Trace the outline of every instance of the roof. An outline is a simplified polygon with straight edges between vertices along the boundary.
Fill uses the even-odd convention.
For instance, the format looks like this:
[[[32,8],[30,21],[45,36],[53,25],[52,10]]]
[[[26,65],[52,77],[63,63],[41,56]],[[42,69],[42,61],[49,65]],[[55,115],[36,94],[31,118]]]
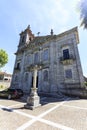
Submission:
[[[76,41],[77,45],[79,42],[78,29],[79,28],[75,27],[71,29],[60,34],[56,35],[51,35],[41,36],[33,37],[35,38],[28,43],[29,44],[24,44],[24,45],[20,50],[19,47],[17,52],[20,52],[27,48],[29,48],[39,45],[41,45],[48,42],[48,41],[55,40],[59,38],[61,38],[71,33],[74,33],[76,37]],[[17,54],[16,52],[15,54]]]
[[[48,36],[39,36],[34,38],[30,43],[30,44],[34,43],[35,44],[47,42],[47,41],[52,40],[56,38],[56,35],[51,35],[53,36],[49,35],[46,35]]]
[[[5,72],[0,72],[0,75],[10,76],[11,78],[12,74],[9,74]]]
[[[44,42],[52,40],[57,38],[62,37],[69,34],[73,32],[75,33],[77,40],[76,38],[77,42],[78,43],[79,43],[78,30],[78,29],[79,28],[75,27],[71,29],[62,33],[57,35],[53,35],[41,36],[36,37],[29,43],[31,44],[33,43],[37,44],[41,42],[41,43],[45,43]]]

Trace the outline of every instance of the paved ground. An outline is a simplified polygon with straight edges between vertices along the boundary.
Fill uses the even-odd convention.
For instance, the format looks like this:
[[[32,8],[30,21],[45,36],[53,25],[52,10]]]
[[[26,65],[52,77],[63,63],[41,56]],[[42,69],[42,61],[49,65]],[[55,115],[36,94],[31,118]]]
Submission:
[[[26,100],[24,96],[22,99],[18,100],[12,100],[0,99],[0,130],[87,130],[87,100],[79,99],[78,98],[74,99],[70,98],[67,97],[61,100],[55,99],[57,98],[42,97],[41,100],[42,106],[39,107],[34,110],[25,109],[24,106]]]

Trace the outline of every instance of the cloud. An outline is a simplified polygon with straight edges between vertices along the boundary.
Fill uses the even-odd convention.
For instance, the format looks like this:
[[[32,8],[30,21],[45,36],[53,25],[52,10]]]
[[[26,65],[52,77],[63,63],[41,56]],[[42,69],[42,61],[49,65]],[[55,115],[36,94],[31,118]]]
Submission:
[[[31,25],[31,29],[34,34],[37,34],[37,32],[40,32],[40,35],[46,35],[50,34],[51,27],[52,28],[54,29],[54,33],[57,34],[68,29],[69,25],[71,26],[73,24],[76,19],[74,13],[72,6],[73,4],[76,0],[70,1],[71,0],[66,0],[68,1],[67,4],[65,0],[42,0],[44,1],[38,0],[17,0],[13,1],[9,0],[2,0],[4,1],[0,1],[0,26],[1,36],[3,33],[2,42],[0,41],[1,43],[6,43],[1,46],[3,46],[4,45],[9,51],[12,50],[11,53],[12,53],[16,52],[16,48],[18,44],[19,38],[19,33],[27,27],[29,23]],[[9,66],[11,65],[10,61],[9,59],[8,67]],[[9,44],[8,49],[6,45],[6,44]],[[72,18],[75,19],[73,22],[72,19]],[[11,58],[10,54],[9,55],[10,59],[12,59]],[[12,64],[12,66],[14,66],[13,63]],[[4,37],[5,34],[5,39]],[[13,62],[15,61],[11,61]],[[12,68],[11,66],[10,68]],[[10,45],[10,48],[9,47]]]

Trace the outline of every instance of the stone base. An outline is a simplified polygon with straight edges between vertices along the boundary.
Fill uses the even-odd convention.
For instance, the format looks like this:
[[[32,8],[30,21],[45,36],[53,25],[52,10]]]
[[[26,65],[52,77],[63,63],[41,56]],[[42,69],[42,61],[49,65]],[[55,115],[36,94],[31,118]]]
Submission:
[[[31,92],[30,96],[27,98],[27,104],[23,106],[25,107],[25,108],[33,110],[34,109],[37,107],[41,106],[40,101],[40,99],[38,95],[37,94],[37,89],[33,89],[32,87]]]
[[[40,104],[37,105],[39,106],[31,106],[28,104],[27,104],[23,106],[27,109],[33,110],[38,107],[42,105]]]
[[[63,92],[63,94],[70,96],[72,96],[82,98],[86,98],[87,100],[87,89],[86,91],[85,87],[81,88],[68,88],[67,91]]]

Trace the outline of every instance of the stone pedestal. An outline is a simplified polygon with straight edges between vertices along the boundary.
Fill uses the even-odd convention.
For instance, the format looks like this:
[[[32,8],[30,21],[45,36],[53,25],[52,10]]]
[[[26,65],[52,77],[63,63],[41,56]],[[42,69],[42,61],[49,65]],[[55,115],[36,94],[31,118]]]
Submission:
[[[37,93],[36,83],[37,81],[37,69],[38,69],[36,65],[33,69],[34,70],[33,81],[33,87],[31,88],[31,92],[29,97],[27,99],[27,103],[24,107],[28,109],[31,109],[32,110],[39,106],[41,106],[40,101],[40,99]]]
[[[41,106],[40,101],[40,99],[38,95],[37,94],[37,88],[31,88],[31,93],[29,97],[27,99],[27,104],[24,106],[25,108],[33,110],[34,109],[37,107]]]

